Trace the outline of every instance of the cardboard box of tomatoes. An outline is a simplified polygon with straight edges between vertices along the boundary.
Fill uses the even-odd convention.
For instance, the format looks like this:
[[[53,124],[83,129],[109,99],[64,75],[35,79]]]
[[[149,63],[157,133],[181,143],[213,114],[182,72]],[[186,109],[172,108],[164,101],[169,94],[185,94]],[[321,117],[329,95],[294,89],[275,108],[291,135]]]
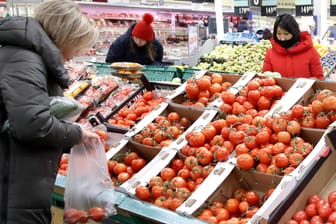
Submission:
[[[297,183],[296,187],[287,195],[282,200],[274,213],[270,216],[268,220],[261,220],[261,223],[296,223],[292,220],[296,221],[303,218],[311,223],[327,223],[328,220],[331,221],[335,219],[334,208],[332,205],[333,201],[329,201],[329,194],[335,195],[336,185],[336,175],[335,177],[336,167],[335,165],[336,155],[335,151],[328,151],[329,155],[320,155],[320,158],[316,158],[315,162],[305,174],[303,179]]]

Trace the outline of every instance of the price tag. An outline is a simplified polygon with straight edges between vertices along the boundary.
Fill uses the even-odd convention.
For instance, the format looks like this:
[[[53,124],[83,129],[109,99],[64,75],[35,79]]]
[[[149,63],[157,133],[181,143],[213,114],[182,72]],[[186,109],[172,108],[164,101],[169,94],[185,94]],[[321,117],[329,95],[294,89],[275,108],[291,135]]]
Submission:
[[[313,12],[314,8],[313,5],[296,5],[296,16],[313,16]]]
[[[277,6],[262,6],[261,9],[261,16],[276,16],[277,14]]]
[[[234,7],[234,14],[237,16],[248,16],[250,11],[250,8],[248,7]]]

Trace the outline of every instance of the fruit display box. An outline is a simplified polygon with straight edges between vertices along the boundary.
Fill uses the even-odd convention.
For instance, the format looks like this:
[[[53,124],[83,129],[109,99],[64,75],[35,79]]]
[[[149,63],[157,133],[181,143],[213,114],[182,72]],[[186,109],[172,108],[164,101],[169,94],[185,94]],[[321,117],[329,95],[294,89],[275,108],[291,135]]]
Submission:
[[[173,99],[172,97],[170,103],[180,105],[190,100],[186,93],[187,83],[185,83],[183,92],[182,92],[178,95],[176,95]],[[230,83],[232,87],[236,82],[237,82],[240,80],[245,80],[249,81],[246,78],[246,76],[234,75],[225,74],[221,74],[223,81],[222,80],[223,83],[226,82]],[[201,79],[203,76],[207,76],[210,78],[213,73],[207,72],[208,73],[203,73],[203,75],[201,76],[193,77],[196,81]],[[210,99],[208,103],[209,104],[219,97],[214,98],[214,94],[207,98],[211,98]],[[237,90],[238,88],[238,91],[241,86],[245,86],[242,83],[238,85],[240,86],[236,86],[233,89]],[[194,108],[195,106],[190,105],[186,105],[186,106]],[[209,105],[204,105],[207,106]]]
[[[306,92],[299,101],[301,104],[306,105],[311,101],[312,97],[316,95],[316,93],[320,92],[321,90],[326,89],[330,90],[334,92],[336,91],[336,82],[326,81],[315,80],[315,81],[311,88],[307,91]]]
[[[307,130],[301,130],[300,136],[304,139],[308,139],[310,143],[314,144],[314,148],[312,151],[300,164],[294,171],[287,175],[285,175],[280,184],[277,186],[272,194],[262,207],[258,210],[255,216],[251,219],[249,223],[252,224],[259,223],[263,224],[268,223],[274,223],[271,221],[271,217],[277,211],[279,206],[284,202],[284,198],[289,196],[297,186],[311,171],[312,167],[314,167],[316,162],[324,152],[325,145],[324,136],[325,133],[324,130],[318,130],[311,129]]]
[[[193,109],[165,102],[162,102],[156,107],[140,121],[128,131],[125,135],[130,137],[133,136],[138,133],[143,129],[149,124],[156,121],[154,120],[159,116],[166,116],[171,112],[175,112],[179,114],[181,118],[184,117],[188,118],[190,122],[190,124],[194,123],[200,116],[203,112],[202,110]]]
[[[321,196],[327,201],[328,194],[336,189],[336,178],[335,174],[336,170],[335,162],[336,158],[336,154],[335,151],[330,151],[330,154],[325,158],[322,154],[319,159],[317,157],[314,164],[301,180],[297,184],[295,188],[288,195],[284,196],[281,202],[273,213],[268,220],[261,220],[260,223],[275,223],[284,224],[291,219],[295,212],[300,210],[304,210],[308,200],[310,196],[317,194]]]
[[[196,194],[188,199],[178,211],[186,215],[190,215],[196,217],[202,214],[202,210],[211,208],[211,206],[214,206],[214,202],[220,202],[223,204],[225,204],[227,200],[234,197],[235,192],[239,189],[243,189],[247,192],[248,191],[252,191],[258,194],[260,201],[269,189],[276,188],[281,181],[282,176],[274,175],[267,174],[254,171],[245,171],[238,168],[232,164],[227,163],[225,171],[222,172],[228,172],[227,176],[223,182],[219,182],[220,178],[211,184],[217,186],[217,189],[212,193],[210,197],[204,198],[208,193],[202,197],[201,192],[197,195]],[[198,201],[203,201],[200,207]],[[214,175],[218,175],[215,171]]]

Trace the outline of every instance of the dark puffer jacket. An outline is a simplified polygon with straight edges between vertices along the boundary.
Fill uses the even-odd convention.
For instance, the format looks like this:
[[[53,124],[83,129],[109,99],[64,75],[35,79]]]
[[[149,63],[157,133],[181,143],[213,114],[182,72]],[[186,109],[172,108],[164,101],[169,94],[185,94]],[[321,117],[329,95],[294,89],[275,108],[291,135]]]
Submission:
[[[150,60],[148,56],[146,46],[140,47],[136,47],[136,52],[131,52],[132,31],[135,25],[134,23],[127,31],[126,33],[122,35],[112,43],[109,49],[106,59],[106,63],[121,62],[134,62],[145,65],[159,65],[162,63],[163,55],[163,47],[160,42],[156,38],[152,42],[154,46],[156,54],[155,61]]]
[[[0,128],[7,118],[14,132],[15,138],[0,133],[0,224],[51,223],[51,196],[58,167],[58,163],[63,150],[71,147],[80,141],[82,134],[79,126],[58,120],[50,114],[49,108],[50,96],[62,95],[62,90],[68,86],[68,75],[60,60],[60,52],[36,20],[32,18],[20,17],[13,17],[0,20],[0,68]]]

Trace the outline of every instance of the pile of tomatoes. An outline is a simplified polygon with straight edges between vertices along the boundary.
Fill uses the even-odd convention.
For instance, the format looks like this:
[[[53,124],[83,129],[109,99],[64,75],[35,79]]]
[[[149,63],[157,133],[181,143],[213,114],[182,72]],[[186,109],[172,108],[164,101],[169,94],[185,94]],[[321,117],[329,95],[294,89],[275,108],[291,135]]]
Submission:
[[[226,81],[221,74],[216,73],[212,73],[208,75],[205,75],[198,79],[191,78],[187,80],[185,91],[185,95],[186,99],[181,103],[184,105],[197,106],[201,107],[205,107],[215,99],[220,96],[223,91],[227,91],[233,84],[227,81]]]
[[[138,133],[132,139],[137,142],[147,146],[157,147],[161,148],[165,146],[168,146],[171,142],[175,140],[190,126],[191,122],[189,118],[182,116],[176,112],[168,112],[167,116],[163,114],[155,118],[155,120],[149,124]]]
[[[336,120],[336,94],[328,89],[322,89],[314,94],[312,98],[310,103],[306,106],[299,104],[294,105],[291,110],[290,110],[282,115],[285,116],[289,119],[293,119],[299,121],[302,127],[309,128],[315,128],[326,129],[330,124]]]
[[[119,157],[116,159],[112,159],[108,161],[108,170],[114,185],[118,186],[130,179],[133,175],[142,169],[147,163],[145,159],[140,156],[137,152],[133,151],[130,151],[125,154],[118,154],[114,157]]]
[[[242,224],[247,222],[258,210],[262,205],[270,196],[275,189],[271,188],[265,193],[261,194],[253,190],[247,190],[241,187],[233,190],[231,197],[227,198],[223,201],[217,199],[214,201],[212,201],[210,205],[199,212],[200,213],[197,217],[202,220],[209,222],[213,224]]]
[[[200,127],[193,130],[189,132],[185,135],[188,144],[181,149],[181,153],[186,156],[195,156],[199,164],[203,165],[207,165],[213,162],[222,162],[226,161],[229,157],[230,153],[234,150],[234,145],[230,139],[224,139],[221,132],[226,125],[226,121],[223,119],[218,119],[211,122],[205,126]]]
[[[241,88],[238,95],[236,95],[230,91],[222,92],[221,97],[223,102],[219,109],[227,114],[232,114],[236,115],[243,114],[248,114],[254,116],[258,115],[263,116],[268,112],[271,107],[277,103],[279,99],[283,96],[284,92],[281,86],[277,85],[276,80],[271,77],[260,78],[256,77],[249,81],[247,85]]]
[[[293,218],[286,223],[289,224],[317,224],[322,223],[331,224],[336,223],[336,191],[333,191],[329,193],[328,194],[327,200],[326,200],[319,195],[315,194],[310,196],[307,201],[307,203],[303,210],[296,211],[292,217]]]
[[[155,97],[154,92],[150,91],[145,91],[142,96],[137,99],[131,106],[125,106],[118,111],[117,114],[108,120],[108,123],[115,126],[125,127],[128,128],[136,124],[137,121],[141,119],[150,112],[159,104],[166,100],[162,97]]]
[[[64,223],[69,224],[83,223],[87,223],[90,219],[94,221],[100,221],[105,217],[106,213],[104,208],[98,207],[92,207],[87,211],[70,208],[65,209],[64,214]]]
[[[147,185],[138,185],[135,190],[136,196],[138,198],[152,203],[158,206],[168,209],[172,210],[176,210],[204,180],[211,172],[215,168],[211,165],[203,166],[199,165],[196,158],[192,156],[190,156],[183,159],[177,157],[173,159],[170,165],[166,167],[161,170],[160,175],[152,177]]]
[[[69,154],[64,153],[64,155],[63,153],[59,162],[58,173],[58,174],[66,176],[68,171],[68,170]]]

